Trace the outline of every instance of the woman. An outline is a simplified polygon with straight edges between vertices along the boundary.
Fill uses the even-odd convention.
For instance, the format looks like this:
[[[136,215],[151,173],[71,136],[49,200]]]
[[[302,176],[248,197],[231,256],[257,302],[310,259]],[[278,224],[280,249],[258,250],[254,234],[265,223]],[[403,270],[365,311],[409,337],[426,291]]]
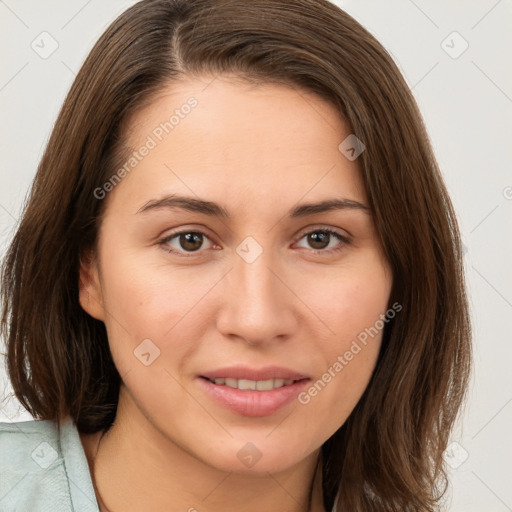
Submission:
[[[25,510],[190,511],[431,511],[439,508],[446,483],[442,455],[465,393],[470,365],[470,334],[457,223],[416,105],[399,71],[380,43],[338,7],[321,0],[281,1],[143,0],[126,11],[107,30],[88,56],[65,102],[40,165],[26,209],[3,266],[3,326],[9,373],[17,398],[38,421],[1,425],[3,505]]]

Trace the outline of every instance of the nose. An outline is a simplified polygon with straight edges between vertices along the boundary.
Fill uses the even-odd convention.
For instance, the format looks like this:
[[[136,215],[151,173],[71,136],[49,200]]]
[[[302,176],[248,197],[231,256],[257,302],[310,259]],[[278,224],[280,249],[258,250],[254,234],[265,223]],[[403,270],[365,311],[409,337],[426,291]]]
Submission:
[[[235,253],[232,269],[223,280],[222,292],[224,299],[217,318],[217,330],[226,337],[243,340],[250,345],[264,345],[288,338],[296,331],[298,315],[294,313],[298,300],[287,286],[286,277],[271,258],[270,251],[264,251],[255,262],[249,263]]]

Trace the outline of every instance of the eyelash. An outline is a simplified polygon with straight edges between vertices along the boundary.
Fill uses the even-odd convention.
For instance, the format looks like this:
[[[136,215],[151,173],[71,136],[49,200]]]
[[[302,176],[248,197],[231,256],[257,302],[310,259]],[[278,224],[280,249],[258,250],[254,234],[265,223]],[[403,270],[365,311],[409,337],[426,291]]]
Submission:
[[[343,250],[345,246],[351,243],[350,238],[330,228],[318,228],[313,230],[304,232],[299,238],[299,241],[309,234],[320,232],[329,234],[337,238],[342,243],[335,247],[330,249],[308,249],[315,254],[323,253],[326,254],[333,254]],[[195,251],[178,251],[169,248],[168,243],[173,239],[183,234],[188,234],[192,233],[201,235],[211,241],[207,234],[199,230],[183,230],[172,234],[171,234],[160,241],[159,244],[166,252],[178,255],[181,257],[192,257],[203,251],[199,250]]]

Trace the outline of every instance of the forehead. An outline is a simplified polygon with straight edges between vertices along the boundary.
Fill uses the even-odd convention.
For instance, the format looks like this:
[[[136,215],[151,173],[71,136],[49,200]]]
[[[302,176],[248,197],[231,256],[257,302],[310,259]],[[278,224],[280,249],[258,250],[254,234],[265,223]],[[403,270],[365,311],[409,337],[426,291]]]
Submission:
[[[127,160],[136,153],[145,153],[137,158],[122,186],[135,200],[141,201],[158,192],[174,188],[224,203],[230,199],[279,205],[280,200],[297,201],[306,194],[310,200],[338,191],[342,196],[364,201],[365,194],[357,161],[349,161],[337,147],[350,133],[350,126],[330,103],[309,91],[278,84],[252,84],[223,77],[190,80],[175,83],[161,90],[146,107],[135,114],[130,120],[125,138],[128,148]]]

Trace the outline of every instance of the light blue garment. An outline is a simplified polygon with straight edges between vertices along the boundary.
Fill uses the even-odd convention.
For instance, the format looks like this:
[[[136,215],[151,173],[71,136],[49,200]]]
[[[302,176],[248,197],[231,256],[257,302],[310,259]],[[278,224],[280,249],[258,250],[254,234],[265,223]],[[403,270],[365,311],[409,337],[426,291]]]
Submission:
[[[98,512],[99,508],[96,500],[86,456],[81,443],[78,431],[71,418],[67,418],[61,425],[60,431],[54,421],[32,421],[9,423],[0,423],[0,512]]]

